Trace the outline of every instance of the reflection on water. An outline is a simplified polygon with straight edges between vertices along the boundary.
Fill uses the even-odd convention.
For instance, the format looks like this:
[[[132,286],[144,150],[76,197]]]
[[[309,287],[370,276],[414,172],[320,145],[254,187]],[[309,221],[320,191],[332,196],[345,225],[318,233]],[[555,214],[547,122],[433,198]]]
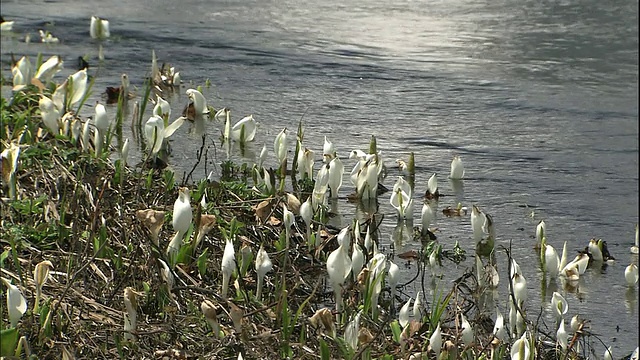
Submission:
[[[635,286],[633,287],[628,287],[625,293],[625,306],[629,314],[634,315],[636,314],[637,306],[638,306],[637,299],[637,292]]]
[[[455,197],[456,204],[457,203],[462,203],[464,198],[464,182],[463,180],[453,179],[449,179],[449,183],[452,191]]]
[[[396,252],[402,252],[404,248],[404,244],[408,244],[413,238],[413,224],[412,220],[399,220],[393,231],[391,240]]]

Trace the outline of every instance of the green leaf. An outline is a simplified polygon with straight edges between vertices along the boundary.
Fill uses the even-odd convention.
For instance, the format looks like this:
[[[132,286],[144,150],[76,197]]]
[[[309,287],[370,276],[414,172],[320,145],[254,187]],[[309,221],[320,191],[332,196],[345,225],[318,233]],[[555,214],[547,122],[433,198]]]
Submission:
[[[204,278],[206,273],[206,269],[207,255],[208,250],[206,247],[205,249],[200,255],[198,258],[197,263],[198,270],[201,277]]]
[[[10,253],[10,249],[6,249],[1,255],[0,253],[0,267],[4,268],[4,261],[8,258]]]
[[[330,358],[330,351],[328,346],[324,339],[320,338],[319,340],[320,346],[320,350],[321,360],[329,360]]]
[[[396,320],[395,320],[391,322],[390,325],[392,331],[393,339],[395,342],[400,343],[401,336],[402,330],[398,321]]]
[[[18,333],[17,328],[11,328],[0,331],[0,356],[14,356],[18,340]]]

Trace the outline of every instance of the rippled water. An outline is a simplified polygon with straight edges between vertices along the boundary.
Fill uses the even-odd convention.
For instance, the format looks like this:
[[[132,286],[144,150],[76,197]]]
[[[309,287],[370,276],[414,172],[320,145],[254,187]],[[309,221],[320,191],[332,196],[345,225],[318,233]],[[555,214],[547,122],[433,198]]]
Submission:
[[[264,142],[270,148],[276,133],[284,127],[294,130],[302,117],[306,125],[305,145],[320,152],[324,135],[334,142],[341,157],[356,148],[365,149],[373,133],[390,169],[386,185],[390,186],[398,174],[393,163],[414,151],[417,165],[417,193],[423,193],[430,173],[438,172],[443,193],[453,194],[446,179],[453,154],[460,154],[467,168],[463,194],[441,200],[440,209],[459,200],[468,206],[476,204],[494,216],[500,245],[513,241],[513,252],[529,282],[529,314],[540,312],[540,279],[533,237],[538,220],[546,220],[550,242],[559,252],[565,240],[572,255],[594,237],[605,239],[617,261],[603,271],[589,270],[581,280],[579,294],[567,293],[571,315],[578,313],[592,319],[592,329],[621,356],[637,346],[638,330],[637,289],[626,290],[623,268],[639,259],[629,254],[638,217],[638,2],[629,0],[603,1],[584,0],[550,1],[363,1],[348,5],[333,1],[159,1],[123,5],[101,1],[28,3],[2,1],[4,18],[16,20],[14,37],[2,37],[2,74],[9,77],[9,54],[62,54],[69,74],[77,57],[90,53],[94,72],[97,43],[88,37],[89,16],[97,15],[110,19],[112,36],[104,45],[107,58],[97,74],[96,90],[118,85],[120,73],[126,72],[138,87],[149,70],[152,48],[161,60],[176,66],[185,82],[200,84],[209,78],[214,86],[204,90],[210,104],[229,107],[235,120],[251,112],[260,124],[259,135],[247,154],[258,153]],[[187,125],[174,134],[172,164],[181,173],[190,169],[200,142],[198,134]],[[439,239],[450,249],[456,239],[471,254],[473,249],[469,219],[438,218]],[[19,42],[26,32],[37,38],[37,29],[48,29],[62,41],[56,45]],[[386,197],[381,198],[381,211],[387,215],[381,240],[390,248],[394,213]],[[171,98],[174,115],[187,104],[184,88]],[[344,225],[350,221],[354,209],[342,199],[338,204]],[[210,121],[205,132],[217,143],[222,124]],[[470,258],[446,277],[447,282],[473,264]],[[420,244],[407,240],[395,250],[420,249]],[[407,280],[415,274],[416,266],[404,269]],[[227,156],[218,148],[218,163]],[[412,284],[406,290],[410,295],[416,291]],[[343,196],[353,189],[346,183]],[[348,170],[354,163],[344,159]],[[195,176],[205,177],[203,168]],[[242,160],[235,151],[231,158]],[[506,267],[499,268],[506,279]]]

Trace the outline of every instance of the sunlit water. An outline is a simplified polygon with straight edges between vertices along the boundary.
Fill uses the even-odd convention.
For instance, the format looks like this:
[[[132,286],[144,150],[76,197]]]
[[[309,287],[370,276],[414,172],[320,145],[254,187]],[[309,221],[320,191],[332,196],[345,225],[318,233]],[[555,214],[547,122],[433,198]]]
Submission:
[[[259,123],[259,134],[243,159],[236,150],[230,156],[237,161],[252,161],[265,143],[272,155],[273,138],[285,126],[292,136],[301,117],[305,124],[305,145],[321,154],[324,135],[333,141],[349,172],[355,161],[345,158],[352,149],[367,149],[370,135],[375,135],[390,172],[385,184],[391,187],[396,178],[395,159],[416,155],[416,225],[428,176],[437,171],[442,192],[454,195],[447,178],[451,156],[459,153],[467,169],[463,193],[441,199],[439,207],[477,204],[495,218],[499,245],[510,246],[528,281],[530,317],[540,313],[540,278],[533,237],[538,220],[546,220],[549,242],[560,252],[566,240],[571,257],[593,237],[605,239],[617,261],[602,272],[591,269],[581,279],[578,294],[561,291],[569,299],[569,317],[578,313],[591,320],[592,330],[613,348],[614,356],[626,355],[637,346],[638,322],[637,289],[627,290],[623,269],[638,258],[629,254],[638,215],[638,2],[634,1],[426,1],[383,2],[367,0],[355,4],[327,1],[161,1],[127,4],[90,1],[31,3],[2,1],[2,15],[16,21],[13,35],[2,37],[2,76],[10,77],[10,55],[60,54],[65,60],[65,69],[58,79],[73,72],[77,57],[90,54],[91,73],[97,75],[93,101],[106,86],[118,86],[120,73],[126,72],[137,87],[150,70],[151,50],[180,71],[185,85],[171,100],[175,119],[188,101],[183,91],[210,79],[213,86],[203,91],[212,106],[231,108],[234,121],[252,113]],[[173,136],[171,166],[180,174],[189,171],[202,141],[192,125],[186,124]],[[439,239],[449,250],[456,240],[472,255],[470,218],[444,218],[440,212],[436,223]],[[88,37],[89,16],[96,15],[110,19],[112,37],[104,43],[106,59],[97,73],[97,42]],[[381,244],[390,252],[395,215],[386,195],[379,200],[385,217]],[[348,224],[356,210],[342,198],[338,203],[338,223]],[[471,255],[461,266],[447,265],[444,286],[473,264]],[[218,144],[222,124],[211,120],[206,125],[207,145]],[[48,29],[61,40],[61,44],[38,44],[37,29]],[[210,147],[209,170],[227,157],[223,149]],[[395,252],[421,248],[420,244],[411,240],[395,244]],[[506,289],[501,288],[498,303],[506,317]],[[417,266],[400,267],[408,280],[414,276]],[[354,190],[346,177],[342,197]],[[194,174],[195,179],[207,176],[202,165]],[[420,285],[410,285],[404,291],[413,296]],[[20,41],[29,32],[34,40],[30,45]],[[499,267],[501,278],[506,279],[506,266]],[[499,252],[498,261],[505,265],[505,253]],[[82,113],[87,117],[94,111],[88,106]],[[124,136],[131,136],[127,125]]]

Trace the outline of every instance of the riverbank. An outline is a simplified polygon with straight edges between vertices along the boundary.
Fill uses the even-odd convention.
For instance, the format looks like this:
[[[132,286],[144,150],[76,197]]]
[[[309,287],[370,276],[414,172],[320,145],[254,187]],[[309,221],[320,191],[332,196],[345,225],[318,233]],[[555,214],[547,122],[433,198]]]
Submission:
[[[556,330],[545,329],[540,322],[516,307],[524,327],[511,331],[495,324],[493,308],[485,309],[483,302],[492,303],[493,289],[473,271],[465,272],[454,284],[439,284],[433,295],[413,300],[397,292],[392,263],[375,247],[381,217],[377,212],[378,198],[364,199],[361,192],[353,196],[364,214],[345,230],[325,225],[331,215],[326,184],[317,187],[318,173],[305,180],[296,179],[299,157],[290,157],[285,149],[281,169],[254,170],[256,164],[237,164],[215,160],[221,168],[218,178],[195,180],[185,175],[183,180],[155,159],[154,145],[146,143],[145,158],[140,164],[128,164],[120,128],[129,121],[120,107],[106,134],[100,134],[99,112],[91,119],[74,115],[86,99],[90,82],[81,94],[77,93],[83,76],[75,74],[65,81],[29,84],[15,91],[12,99],[2,98],[3,184],[2,191],[2,274],[25,298],[26,310],[4,298],[17,299],[15,292],[1,299],[8,309],[3,312],[3,356],[25,351],[39,358],[238,358],[253,359],[276,358],[436,358],[505,358],[513,349],[537,358],[555,358],[564,351],[556,350]],[[441,244],[419,226],[413,236],[423,242],[423,249],[411,257],[423,270],[418,280],[437,282],[438,273],[465,254],[459,248]],[[578,358],[589,350],[594,337],[580,321],[566,345],[570,358]],[[188,219],[184,232],[175,211],[181,190],[187,197]],[[145,106],[152,90],[148,84],[132,117],[146,118]],[[314,194],[320,197],[309,221],[301,206]],[[158,127],[149,134],[141,125],[140,137],[165,142]],[[48,276],[33,276],[37,264],[49,261]],[[193,156],[194,165],[206,160],[207,146],[204,140],[200,153]],[[258,296],[257,273],[266,274],[262,296]],[[267,270],[263,255],[257,256],[263,248],[273,265]],[[357,251],[361,251],[361,269],[353,270]],[[57,111],[53,124],[46,121],[49,109]],[[480,268],[497,265],[489,255]],[[223,293],[225,276],[230,278],[226,297]],[[337,302],[332,288],[343,289]],[[368,152],[378,161],[374,144]],[[301,129],[292,137],[304,141]],[[338,285],[330,286],[338,269]],[[42,288],[36,309],[37,288]],[[53,103],[42,106],[44,96]],[[55,94],[63,96],[58,104]]]

